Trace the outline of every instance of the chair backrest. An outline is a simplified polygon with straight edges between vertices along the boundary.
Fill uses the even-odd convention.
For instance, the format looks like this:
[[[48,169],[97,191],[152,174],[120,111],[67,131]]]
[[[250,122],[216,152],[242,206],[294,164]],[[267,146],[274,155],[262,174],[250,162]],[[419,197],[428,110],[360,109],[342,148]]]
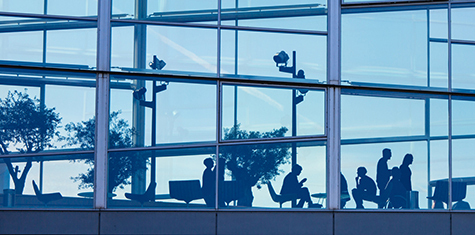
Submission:
[[[273,201],[277,203],[281,203],[279,202],[281,201],[279,196],[281,195],[276,194],[276,193],[270,181],[267,184],[269,192]]]
[[[202,198],[201,186],[199,180],[181,180],[179,181],[169,181],[169,191],[170,197],[176,199],[180,200],[184,200],[187,204],[188,203],[193,200]]]
[[[439,200],[448,203],[448,181],[444,180],[436,181],[436,185],[433,197],[431,197],[435,200]],[[452,181],[452,201],[454,202],[459,201],[465,198],[466,197],[466,193],[467,183],[465,182]]]
[[[32,182],[35,193],[37,196],[42,194],[39,189],[37,185],[33,179]]]
[[[148,187],[145,193],[143,194],[150,198],[155,198],[155,189],[157,184],[156,182],[152,182]]]

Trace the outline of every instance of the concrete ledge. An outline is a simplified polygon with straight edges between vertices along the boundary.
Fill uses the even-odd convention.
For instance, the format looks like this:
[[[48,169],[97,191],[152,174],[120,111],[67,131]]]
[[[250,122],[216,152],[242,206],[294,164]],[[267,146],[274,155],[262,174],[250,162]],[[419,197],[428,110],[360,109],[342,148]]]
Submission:
[[[13,211],[0,211],[0,234],[98,234],[99,224],[99,212],[69,211],[23,211],[19,210],[17,211],[11,210]]]
[[[119,211],[115,212],[101,211],[101,227],[100,234],[175,234],[185,234],[208,235],[216,233],[216,212],[201,212],[191,211],[175,212],[177,211],[169,212],[137,211]]]
[[[335,212],[335,235],[357,234],[374,235],[386,234],[384,235],[417,234],[446,235],[451,233],[450,228],[450,213],[439,212],[437,213],[425,211],[411,212],[406,212],[398,211],[392,212],[386,211],[380,212],[352,211]]]
[[[285,234],[297,234],[301,235],[310,234],[333,234],[333,213],[330,211],[313,212],[309,211],[290,211],[286,212],[281,211],[271,212],[273,211],[256,212],[228,211],[230,212],[219,212],[217,222],[217,234],[229,235],[240,234],[257,234],[255,235],[270,234],[276,235]]]

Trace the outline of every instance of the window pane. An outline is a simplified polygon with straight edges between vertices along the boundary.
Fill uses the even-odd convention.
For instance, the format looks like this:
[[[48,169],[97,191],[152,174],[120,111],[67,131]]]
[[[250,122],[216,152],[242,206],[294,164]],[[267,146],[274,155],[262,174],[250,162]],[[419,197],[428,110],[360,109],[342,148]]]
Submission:
[[[452,44],[452,74],[453,72],[452,81],[452,87],[455,89],[462,89],[462,91],[472,90],[475,89],[475,84],[474,80],[475,76],[475,69],[472,65],[471,61],[475,60],[475,45],[468,45]]]
[[[444,141],[430,141],[430,154],[428,151],[428,145],[426,141],[419,141],[392,143],[390,142],[383,143],[344,145],[342,147],[342,173],[348,180],[348,187],[353,198],[346,204],[346,208],[350,209],[356,207],[354,196],[351,192],[356,186],[355,180],[352,178],[357,176],[357,168],[364,167],[367,171],[366,176],[370,177],[374,182],[375,192],[376,197],[367,197],[363,202],[364,208],[378,208],[378,203],[384,202],[380,206],[392,207],[387,203],[393,201],[393,207],[400,208],[398,207],[413,209],[425,209],[432,208],[434,200],[426,199],[434,195],[434,187],[438,179],[447,179],[448,175],[448,167],[447,163],[448,155],[448,143],[445,139]],[[408,176],[401,169],[407,153],[413,155],[413,162],[409,166],[410,172],[411,192],[417,192],[418,196],[418,200],[412,198],[408,196],[406,190],[394,190],[390,187],[380,186],[384,184],[382,178],[378,186],[377,168],[378,163],[383,156],[383,149],[390,149],[391,157],[387,162],[388,169],[393,170],[396,166],[402,179]],[[445,195],[446,199],[448,191],[445,192],[438,190],[437,196]],[[387,190],[382,196],[379,187]],[[385,182],[393,178],[388,177]],[[431,184],[429,184],[429,180],[434,180]],[[395,183],[385,185],[399,185]],[[393,187],[397,188],[401,185]]]
[[[96,65],[96,59],[97,23],[94,21],[79,21],[75,20],[31,18],[9,17],[0,17],[0,42],[2,45],[1,50],[0,63],[11,65],[61,67],[59,68],[80,69],[93,69]]]
[[[85,149],[94,149],[94,127],[91,129],[83,128],[83,121],[94,123],[95,107],[95,82],[94,78],[90,80],[77,74],[62,74],[58,72],[55,76],[43,77],[41,73],[31,73],[36,75],[32,77],[27,70],[22,70],[26,73],[18,73],[14,76],[8,75],[0,76],[3,85],[0,85],[0,106],[2,110],[2,133],[7,134],[1,139],[2,154],[29,153],[36,153],[42,151],[52,151],[60,149],[80,148]],[[90,140],[81,139],[87,129]]]
[[[0,175],[3,192],[3,197],[8,197],[3,199],[3,207],[34,208],[53,208],[57,207],[66,208],[92,208],[93,204],[93,178],[86,174],[94,169],[92,161],[94,154],[85,154],[79,155],[75,155],[63,155],[43,156],[39,158],[2,158],[0,166],[2,173]],[[35,183],[39,191],[35,192]],[[24,174],[24,178],[20,177]],[[16,173],[17,169],[20,172]]]
[[[475,8],[453,8],[451,16],[452,28],[452,39],[469,40],[475,40]]]
[[[165,74],[205,76],[210,76],[215,77],[217,72],[216,34],[216,30],[212,29],[177,27],[151,26],[136,25],[137,28],[142,27],[142,33],[136,34],[137,42],[143,41],[143,50],[138,49],[134,49],[134,26],[113,28],[112,33],[112,68],[128,71],[155,72]],[[138,60],[134,66],[134,56]]]
[[[154,144],[171,143],[214,141],[216,137],[216,84],[197,81],[191,83],[176,81],[171,79],[157,80],[156,85],[155,108],[153,104],[153,80],[137,80],[118,76],[112,78],[111,83],[117,78],[120,82],[112,83],[110,109],[111,114],[110,125],[111,135],[119,135],[128,140],[128,144],[122,146],[123,142],[118,140],[119,145],[112,143],[113,148],[120,148],[138,146],[152,146],[152,138],[157,139]],[[153,130],[153,110],[156,110],[155,124],[155,137]],[[137,95],[134,99],[134,91],[137,91]]]
[[[289,136],[314,135],[324,135],[324,91],[320,90],[271,88],[233,85],[224,85],[223,90],[223,139],[227,140],[231,139],[252,138],[269,138]],[[293,103],[295,103],[295,117],[293,113]],[[293,92],[295,92],[295,98],[292,99]],[[292,133],[294,128],[297,133]]]
[[[249,207],[266,208],[312,208],[320,208],[325,207],[326,192],[325,187],[326,165],[325,148],[322,143],[307,144],[296,143],[292,144],[264,144],[229,146],[220,147],[220,155],[221,161],[219,166],[225,165],[225,171],[218,176],[220,189],[218,197],[218,205],[225,208],[236,209]],[[292,165],[297,163],[302,167],[300,171],[297,166],[292,169]],[[297,182],[304,183],[302,188]],[[296,157],[291,157],[294,150]],[[295,198],[296,202],[292,203]]]
[[[53,15],[79,16],[97,16],[97,12],[98,0],[47,0],[47,13]]]
[[[292,5],[287,5],[275,6],[273,1],[271,6],[248,7],[247,5],[253,5],[256,3],[250,2],[243,4],[239,2],[242,5],[238,7],[234,6],[224,7],[221,11],[221,16],[222,24],[227,25],[245,26],[271,28],[279,28],[294,29],[327,31],[326,22],[327,8],[325,3],[321,4],[313,2],[309,4],[300,4],[292,2]]]
[[[236,31],[222,30],[222,45],[221,70],[222,76],[247,75],[286,78],[293,78],[292,73],[279,72],[279,68],[273,58],[273,56],[282,51],[286,52],[288,58],[286,66],[289,67],[293,66],[294,60],[298,61],[295,71],[303,70],[306,79],[315,79],[321,82],[326,81],[326,36],[307,35],[276,33],[237,31],[238,35],[236,40]],[[293,58],[293,51],[295,51],[297,58]],[[283,66],[284,62],[278,65]]]
[[[115,152],[109,154],[109,191],[111,194],[108,203],[109,208],[126,207],[183,208],[207,208],[201,189],[203,172],[206,168],[203,161],[208,158],[212,158],[215,153],[215,147],[172,149],[153,151],[145,151]],[[151,182],[151,177],[155,177],[153,182]],[[215,185],[214,181],[211,186]]]
[[[390,85],[423,86],[427,86],[427,12],[421,11],[399,11],[389,12],[342,14],[342,57],[341,61],[342,71],[342,80],[347,80],[352,85],[367,85],[372,83]]]
[[[471,209],[475,203],[475,188],[473,185],[475,161],[471,153],[473,152],[473,147],[475,143],[475,139],[473,137],[471,138],[457,139],[453,140],[453,176],[452,187],[454,188],[452,198],[454,204],[452,208],[455,210],[460,210]]]
[[[437,201],[436,208],[444,206],[446,209],[448,191],[444,189],[445,184],[437,182],[448,178],[448,101],[445,97],[435,98],[426,97],[421,95],[388,92],[384,93],[378,91],[371,96],[342,95],[342,173],[347,179],[356,176],[358,167],[364,167],[367,171],[366,175],[374,181],[374,186],[365,178],[363,185],[374,190],[372,195],[359,194],[359,190],[355,190],[353,200],[347,203],[347,208],[363,207],[368,208],[385,208],[424,209],[433,208],[434,201]],[[357,188],[355,181],[351,180],[347,182],[350,189]],[[363,198],[363,205],[359,204],[358,198]],[[345,89],[343,93],[351,91]],[[359,94],[365,94],[364,90]]]
[[[358,96],[342,95],[341,100],[341,139],[382,137],[410,136],[425,135],[424,117],[425,101],[422,99],[409,99],[362,96]]]

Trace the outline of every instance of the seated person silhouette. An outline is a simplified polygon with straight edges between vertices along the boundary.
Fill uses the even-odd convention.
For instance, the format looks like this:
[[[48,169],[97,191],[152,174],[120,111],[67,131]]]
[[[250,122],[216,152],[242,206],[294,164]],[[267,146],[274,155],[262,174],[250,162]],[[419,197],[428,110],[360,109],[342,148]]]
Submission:
[[[298,178],[302,170],[302,166],[296,164],[292,166],[292,170],[284,179],[280,194],[283,195],[288,194],[296,196],[296,199],[301,199],[296,206],[298,208],[302,208],[305,202],[307,202],[309,208],[319,208],[323,205],[318,204],[314,204],[311,199],[310,194],[308,188],[302,186],[307,180],[306,178],[302,179],[299,183]]]
[[[401,181],[400,179],[401,175],[401,170],[397,167],[393,167],[391,171],[392,178],[391,179],[388,183],[385,189],[386,195],[381,195],[381,197],[385,199],[389,199],[388,208],[407,208],[407,202],[406,193],[407,191],[404,185]]]
[[[376,186],[375,182],[371,178],[366,175],[367,171],[365,167],[359,167],[357,170],[357,177],[355,178],[356,182],[356,186],[357,187],[352,190],[353,199],[355,200],[357,210],[358,209],[364,209],[363,202],[363,200],[371,201],[375,202],[377,198],[376,193]]]
[[[202,180],[202,194],[207,206],[210,207],[214,207],[215,205],[215,187],[216,181],[215,172],[213,171],[214,161],[210,158],[206,158],[203,162],[203,163],[206,167],[206,168],[203,173]]]
[[[343,174],[341,172],[340,174],[340,178],[341,186],[340,184],[341,189],[340,196],[341,197],[340,208],[344,208],[346,204],[346,202],[350,200],[348,190],[348,186],[347,181]]]

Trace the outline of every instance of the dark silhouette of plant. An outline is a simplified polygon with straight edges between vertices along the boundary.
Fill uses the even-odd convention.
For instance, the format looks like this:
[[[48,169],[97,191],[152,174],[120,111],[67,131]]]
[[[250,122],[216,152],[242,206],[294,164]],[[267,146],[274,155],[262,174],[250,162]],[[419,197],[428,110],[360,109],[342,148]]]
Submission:
[[[263,144],[259,145],[255,144],[253,145],[239,145],[220,148],[220,158],[225,159],[226,168],[232,172],[232,176],[237,180],[242,188],[245,197],[238,200],[238,205],[247,206],[252,206],[253,197],[251,188],[256,185],[259,189],[261,185],[274,178],[282,172],[279,168],[280,165],[288,163],[290,156],[289,146],[282,144]],[[239,125],[236,125],[230,129],[225,129],[224,140],[243,139],[257,139],[283,137],[288,129],[284,127],[267,132],[250,131],[240,130]]]
[[[126,185],[132,184],[130,179],[133,173],[142,170],[146,170],[147,157],[141,156],[135,152],[117,152],[109,155],[108,170],[108,192],[116,191],[117,187],[122,188]],[[94,149],[95,139],[95,118],[92,118],[87,121],[67,124],[65,128],[68,133],[66,138],[68,146],[78,146],[83,149]],[[109,142],[109,148],[123,148],[132,147],[133,143],[132,138],[134,131],[124,119],[118,119],[120,111],[110,113]],[[94,178],[94,159],[90,158],[83,161],[90,166],[86,173],[82,173],[75,177],[70,178],[76,182],[80,181],[79,188],[93,188]]]
[[[61,121],[59,114],[54,111],[54,108],[41,107],[40,102],[37,98],[30,98],[28,94],[16,91],[9,92],[6,98],[0,100],[0,154],[5,155],[9,154],[12,148],[21,153],[35,153],[45,149],[54,147],[52,142],[55,137],[59,138],[59,131],[56,130]],[[10,159],[4,159],[10,174],[14,182],[16,194],[22,194],[24,188],[26,177],[32,165],[31,163],[32,159],[28,158],[27,163],[19,179],[18,176],[19,170],[17,165],[14,169]]]

